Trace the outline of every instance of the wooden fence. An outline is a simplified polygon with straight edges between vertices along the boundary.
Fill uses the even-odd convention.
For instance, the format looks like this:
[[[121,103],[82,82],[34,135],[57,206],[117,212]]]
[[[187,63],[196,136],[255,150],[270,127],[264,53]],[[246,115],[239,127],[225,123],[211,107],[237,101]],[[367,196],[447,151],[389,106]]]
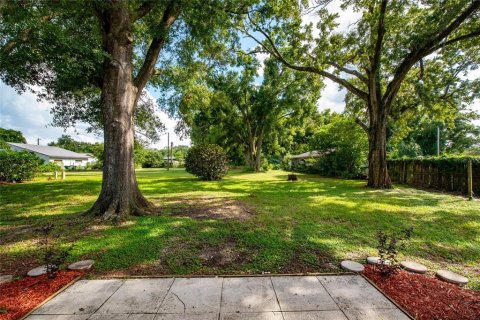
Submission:
[[[448,192],[465,194],[469,196],[480,196],[480,161],[464,161],[450,162],[442,161],[404,160],[388,160],[389,173],[393,183],[405,184],[416,187],[433,189]],[[469,164],[471,168],[469,171]],[[469,189],[469,183],[471,186]]]

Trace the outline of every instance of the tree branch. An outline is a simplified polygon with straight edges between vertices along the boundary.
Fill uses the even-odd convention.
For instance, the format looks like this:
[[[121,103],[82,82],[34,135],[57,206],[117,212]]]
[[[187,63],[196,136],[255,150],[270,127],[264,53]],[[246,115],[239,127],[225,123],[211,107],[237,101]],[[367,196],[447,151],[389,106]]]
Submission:
[[[381,4],[379,20],[377,30],[377,37],[374,50],[374,54],[372,58],[371,71],[374,75],[378,71],[380,67],[381,57],[381,53],[383,44],[383,40],[385,35],[385,17],[388,0],[383,0]]]
[[[149,13],[152,9],[156,1],[152,0],[146,0],[146,1],[142,3],[135,13],[132,18],[132,21],[135,21],[142,18]]]
[[[480,36],[480,29],[472,32],[458,37],[447,41],[445,41],[436,46],[432,48],[428,54],[432,53],[437,50],[442,48],[445,46],[464,40],[478,36]]]
[[[295,70],[299,71],[315,73],[327,78],[341,85],[364,101],[368,101],[368,93],[365,92],[346,80],[336,76],[328,71],[321,70],[316,67],[310,66],[304,66],[296,65],[291,63],[280,53],[271,37],[263,30],[256,24],[252,21],[248,15],[247,15],[250,21],[257,31],[261,33],[266,39],[271,47],[271,48],[268,47],[254,36],[244,29],[245,34],[252,39],[283,64],[289,68]]]
[[[368,133],[369,131],[369,127],[365,124],[358,118],[356,117],[354,120],[364,131]]]
[[[170,0],[167,5],[163,13],[162,19],[159,25],[157,35],[153,39],[146,54],[144,62],[137,75],[134,80],[134,84],[137,88],[137,95],[139,96],[149,79],[153,71],[160,52],[167,38],[170,27],[180,14],[180,7],[176,0]]]
[[[332,66],[345,73],[356,76],[357,78],[363,82],[363,83],[368,84],[368,79],[363,74],[356,70],[350,69],[342,66],[334,62],[328,62],[328,64]]]
[[[442,40],[444,39],[454,31],[459,28],[464,21],[480,8],[480,0],[473,0],[469,6],[463,11],[446,27],[442,30],[431,35],[425,38],[424,42],[418,46],[407,55],[399,65],[396,70],[393,80],[389,83],[385,92],[382,98],[387,109],[387,114],[391,105],[405,77],[413,65],[422,58],[432,53],[443,45]],[[445,42],[451,43],[466,39],[475,36],[477,32],[473,32],[473,33],[456,38]]]

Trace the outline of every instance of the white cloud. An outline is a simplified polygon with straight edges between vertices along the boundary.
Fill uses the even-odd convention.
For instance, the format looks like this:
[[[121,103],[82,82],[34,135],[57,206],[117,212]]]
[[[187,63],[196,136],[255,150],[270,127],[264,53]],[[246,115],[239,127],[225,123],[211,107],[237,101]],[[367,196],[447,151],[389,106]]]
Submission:
[[[344,98],[345,98],[346,90],[344,89],[339,90],[339,86],[335,83],[329,79],[325,79],[325,88],[323,89],[321,98],[318,100],[317,105],[319,110],[331,109],[333,111],[340,113],[344,111],[345,107]]]
[[[76,128],[70,128],[66,130],[62,128],[54,127],[50,126],[52,119],[50,112],[52,104],[44,101],[37,101],[35,94],[28,92],[19,95],[14,89],[0,82],[0,127],[10,129],[18,130],[22,132],[28,143],[37,144],[37,139],[41,139],[40,144],[45,145],[50,142],[56,140],[63,134],[71,135],[75,140],[87,142],[101,142],[103,137],[84,131],[89,125],[82,123],[78,124]],[[164,112],[158,110],[157,113],[169,132],[171,141],[176,145],[181,144],[190,144],[190,140],[180,141],[179,137],[174,134],[175,121],[170,119]],[[167,144],[166,132],[159,143],[152,145],[152,147],[165,147]]]
[[[101,140],[100,138],[92,134],[87,134],[83,131],[87,126],[81,123],[76,130],[72,128],[65,131],[61,128],[49,126],[53,118],[50,112],[52,105],[44,101],[37,101],[35,94],[28,92],[19,95],[14,89],[0,82],[0,127],[22,131],[28,143],[36,144],[38,139],[40,139],[40,144],[46,145],[47,143],[55,140],[63,134],[68,134],[80,141],[93,142]]]

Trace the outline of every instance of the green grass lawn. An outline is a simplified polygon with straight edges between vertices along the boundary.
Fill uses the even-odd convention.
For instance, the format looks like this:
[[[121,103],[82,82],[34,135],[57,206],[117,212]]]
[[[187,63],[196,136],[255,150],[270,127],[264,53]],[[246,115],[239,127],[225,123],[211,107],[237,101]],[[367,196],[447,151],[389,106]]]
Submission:
[[[0,186],[0,242],[0,273],[12,272],[19,275],[42,262],[38,244],[39,234],[34,230],[45,223],[54,223],[61,236],[57,240],[63,247],[75,242],[70,261],[89,257],[97,261],[93,277],[118,275],[201,274],[226,274],[324,272],[338,271],[338,263],[345,258],[363,262],[366,255],[376,255],[376,231],[381,230],[398,230],[411,226],[415,227],[413,238],[402,251],[402,256],[426,264],[431,270],[445,268],[465,274],[471,279],[470,288],[480,289],[480,201],[468,201],[462,197],[428,192],[402,187],[387,191],[367,189],[364,181],[329,179],[311,175],[301,175],[299,182],[286,182],[286,172],[250,173],[234,171],[221,181],[202,182],[180,169],[170,170],[154,169],[137,171],[140,188],[147,197],[159,206],[159,215],[132,218],[117,226],[79,215],[91,206],[100,190],[101,174],[97,172],[68,173],[66,181],[48,181],[46,177],[40,177],[33,182]]]

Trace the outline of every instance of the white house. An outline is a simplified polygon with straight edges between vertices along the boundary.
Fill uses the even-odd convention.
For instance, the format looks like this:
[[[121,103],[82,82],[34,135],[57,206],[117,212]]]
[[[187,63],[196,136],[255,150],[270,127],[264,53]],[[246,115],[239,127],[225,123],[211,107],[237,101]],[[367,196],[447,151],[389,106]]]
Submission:
[[[56,163],[65,168],[85,167],[89,160],[89,156],[64,149],[58,147],[48,146],[33,145],[29,144],[17,143],[8,143],[13,151],[27,151],[36,155],[46,163],[52,162]]]
[[[98,160],[95,156],[89,153],[78,153],[87,157],[88,157],[87,162],[87,164],[92,164],[97,162]]]

